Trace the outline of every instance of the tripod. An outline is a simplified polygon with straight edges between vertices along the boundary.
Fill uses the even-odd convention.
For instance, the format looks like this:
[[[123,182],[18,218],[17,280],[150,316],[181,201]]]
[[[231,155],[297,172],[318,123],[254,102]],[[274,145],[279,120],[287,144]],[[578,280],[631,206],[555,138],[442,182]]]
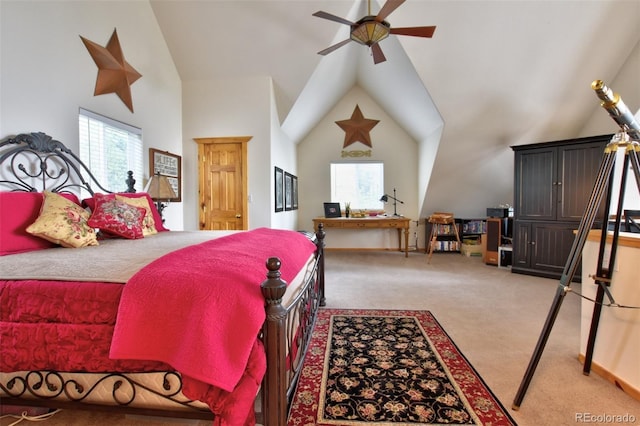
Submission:
[[[613,304],[613,298],[608,289],[614,269],[628,169],[630,163],[634,172],[637,186],[640,192],[640,163],[638,157],[640,150],[640,126],[618,95],[613,93],[601,80],[595,80],[591,86],[602,101],[601,105],[609,112],[611,116],[621,127],[621,131],[614,136],[609,144],[605,147],[604,154],[588,203],[578,229],[566,263],[552,304],[533,354],[514,400],[512,407],[515,411],[519,409],[541,356],[565,296],[570,290],[570,284],[576,272],[589,231],[593,225],[603,197],[606,192],[606,201],[602,222],[602,229],[598,254],[598,263],[594,283],[598,285],[592,316],[583,369],[583,374],[588,375],[590,372],[596,336],[605,293]],[[614,184],[613,172],[619,147],[625,149],[620,183],[620,189],[608,263],[605,266],[605,252],[607,241],[608,219]]]

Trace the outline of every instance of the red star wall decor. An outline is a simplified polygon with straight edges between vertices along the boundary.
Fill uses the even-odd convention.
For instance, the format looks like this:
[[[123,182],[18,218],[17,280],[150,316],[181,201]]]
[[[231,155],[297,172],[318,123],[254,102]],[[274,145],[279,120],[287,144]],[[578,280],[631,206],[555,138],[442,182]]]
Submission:
[[[115,29],[106,47],[103,47],[81,36],[80,37],[92,57],[98,68],[98,72],[94,94],[94,96],[111,93],[115,93],[133,113],[132,99],[130,85],[140,78],[141,76],[130,64],[126,62],[120,45],[116,30]]]
[[[336,121],[335,123],[345,131],[345,137],[343,147],[344,148],[356,142],[360,142],[372,148],[371,138],[369,133],[379,122],[379,120],[365,119],[358,105],[357,104],[351,117],[349,120]]]

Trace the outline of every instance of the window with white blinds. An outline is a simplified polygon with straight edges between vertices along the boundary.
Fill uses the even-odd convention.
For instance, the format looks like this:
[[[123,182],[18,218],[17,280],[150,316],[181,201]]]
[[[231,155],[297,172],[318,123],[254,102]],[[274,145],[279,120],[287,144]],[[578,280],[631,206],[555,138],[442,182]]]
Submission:
[[[144,175],[143,166],[143,154],[142,129],[138,128],[80,108],[79,113],[79,126],[80,158],[88,167],[101,185],[107,189],[116,192],[124,191],[127,187],[126,182],[128,171],[133,171],[134,178],[141,182]]]

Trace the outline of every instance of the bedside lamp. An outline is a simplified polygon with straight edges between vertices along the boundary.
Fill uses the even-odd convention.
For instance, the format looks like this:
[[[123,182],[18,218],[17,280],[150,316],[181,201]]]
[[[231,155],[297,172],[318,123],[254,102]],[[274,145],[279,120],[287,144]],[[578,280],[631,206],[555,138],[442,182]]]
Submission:
[[[177,197],[177,196],[171,185],[167,176],[157,173],[151,176],[144,190],[156,204],[157,209],[164,224],[163,211],[168,205],[170,200]]]

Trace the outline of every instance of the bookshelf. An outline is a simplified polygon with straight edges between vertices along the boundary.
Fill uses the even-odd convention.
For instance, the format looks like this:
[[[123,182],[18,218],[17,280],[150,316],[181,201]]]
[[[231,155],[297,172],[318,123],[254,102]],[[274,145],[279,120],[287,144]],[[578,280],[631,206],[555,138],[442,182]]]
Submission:
[[[463,242],[470,239],[476,240],[480,239],[482,234],[486,234],[487,231],[486,218],[462,218],[455,220],[459,221],[460,237]]]
[[[455,218],[454,221],[458,229],[459,235],[457,239],[454,232],[454,227],[450,224],[431,224],[427,218],[425,221],[425,238],[426,244],[425,251],[428,251],[430,238],[431,234],[432,226],[437,226],[436,232],[437,236],[437,242],[434,248],[434,252],[460,252],[461,248],[458,239],[461,241],[470,240],[480,240],[482,234],[486,234],[486,218]]]

